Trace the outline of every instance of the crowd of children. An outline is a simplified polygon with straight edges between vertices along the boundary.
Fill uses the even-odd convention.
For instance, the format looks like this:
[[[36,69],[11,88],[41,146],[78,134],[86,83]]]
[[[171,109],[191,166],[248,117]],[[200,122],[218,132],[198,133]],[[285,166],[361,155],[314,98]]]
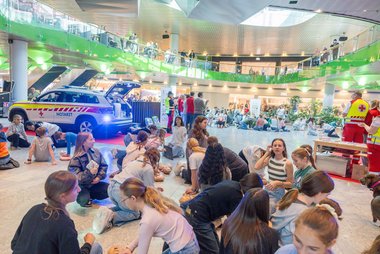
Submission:
[[[312,156],[312,148],[307,144],[292,151],[290,159],[284,139],[276,138],[264,149],[257,146],[246,147],[238,154],[223,146],[216,137],[210,136],[207,130],[209,120],[203,116],[196,117],[193,128],[187,133],[182,118],[177,116],[169,144],[177,156],[186,156],[187,164],[181,175],[190,186],[184,193],[191,197],[179,206],[173,201],[162,195],[163,188],[156,188],[154,183],[160,174],[160,151],[164,151],[166,132],[153,126],[148,127],[150,134],[143,130],[128,136],[125,151],[114,151],[120,163],[120,170],[110,175],[107,164],[102,153],[94,147],[95,140],[91,133],[65,134],[58,130],[53,134],[55,140],[67,140],[66,157],[71,155],[70,145],[75,141],[75,150],[68,164],[68,171],[58,171],[50,175],[45,183],[46,203],[34,206],[27,212],[15,234],[11,247],[14,253],[102,253],[102,248],[95,240],[95,236],[90,233],[84,236],[85,243],[80,249],[74,224],[66,210],[66,204],[75,201],[83,207],[91,207],[93,200],[110,199],[114,206],[110,208],[100,206],[93,221],[93,229],[98,235],[112,228],[134,220],[140,220],[138,234],[122,253],[148,253],[152,237],[162,238],[165,243],[162,253],[204,254],[221,253],[310,253],[332,253],[331,248],[337,240],[339,227],[336,213],[342,213],[338,204],[333,208],[323,202],[334,189],[334,182],[327,173],[316,168]],[[29,156],[26,163],[31,163],[33,155],[35,160],[56,163],[51,138],[47,136],[46,128],[42,126],[35,129],[37,134],[29,149]],[[26,146],[27,138],[19,115],[15,119],[6,134],[0,132],[0,146],[5,147],[0,154],[0,166],[11,161],[5,139],[10,141],[13,148],[19,147],[22,142]],[[221,227],[221,239],[216,232],[216,221],[228,215]],[[106,181],[107,174],[111,178]]]

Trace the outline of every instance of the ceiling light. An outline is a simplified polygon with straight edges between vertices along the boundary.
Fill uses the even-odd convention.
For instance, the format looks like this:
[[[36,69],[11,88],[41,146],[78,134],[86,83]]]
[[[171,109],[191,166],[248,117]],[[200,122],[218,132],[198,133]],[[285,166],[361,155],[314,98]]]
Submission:
[[[180,87],[182,85],[182,81],[179,81],[178,84]]]
[[[256,57],[256,60],[259,61],[260,61],[260,57]]]
[[[212,84],[210,82],[209,85],[210,89],[212,86]]]
[[[204,51],[203,54],[203,56],[207,56],[207,51]]]
[[[268,52],[264,54],[265,57],[269,57],[270,56],[270,52],[269,54]]]
[[[239,55],[236,53],[234,53],[233,56],[236,57]]]
[[[282,54],[283,57],[287,56],[287,54],[288,53],[284,52]]]
[[[247,19],[240,24],[245,25],[267,27],[284,27],[297,25],[302,23],[314,17],[316,13],[302,11],[285,9],[273,7],[266,7],[260,11]]]
[[[163,83],[166,85],[169,83],[165,80]]]
[[[342,88],[344,89],[348,89],[350,85],[349,82],[345,81],[342,83]]]
[[[240,85],[239,86],[238,84],[237,89],[240,89]]]
[[[301,53],[301,56],[305,56],[305,52],[303,50]]]
[[[220,56],[220,53],[217,53],[216,56]]]
[[[250,53],[250,57],[253,57],[253,53]]]
[[[320,13],[324,12],[320,9],[315,10],[316,13]]]
[[[152,80],[149,80],[149,83],[152,84]]]
[[[196,82],[192,85],[197,86],[197,83]]]

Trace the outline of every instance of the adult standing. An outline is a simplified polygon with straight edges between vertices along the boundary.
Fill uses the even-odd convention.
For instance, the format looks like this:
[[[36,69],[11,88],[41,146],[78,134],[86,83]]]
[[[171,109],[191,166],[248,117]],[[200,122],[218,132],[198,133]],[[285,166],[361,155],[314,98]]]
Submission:
[[[373,100],[371,103],[371,107],[365,119],[365,123],[366,125],[371,126],[372,122],[375,117],[380,115],[379,105],[379,101],[377,100]],[[365,143],[366,142],[368,137],[368,133],[365,129],[364,131],[363,139]],[[368,163],[367,158],[363,157],[362,159],[364,164],[368,167]]]
[[[187,127],[189,131],[192,127],[192,126],[194,119],[194,92],[190,92],[190,96],[186,99],[187,113],[186,111],[187,116],[186,121]]]
[[[70,161],[68,166],[68,170],[76,174],[78,178],[79,185],[81,189],[77,198],[77,202],[83,207],[88,207],[92,206],[92,199],[102,200],[108,198],[107,190],[108,186],[108,183],[100,181],[106,178],[108,165],[106,163],[104,158],[98,149],[93,148],[95,141],[91,133],[82,132],[77,135],[76,145],[73,157]]]
[[[31,89],[30,87],[30,93],[28,95],[28,100],[32,101],[32,100],[36,98],[40,95],[40,91],[35,89],[33,86]]]
[[[357,91],[352,94],[352,100],[347,104],[345,109],[343,112],[343,117],[345,118],[345,122],[342,135],[342,140],[348,142],[364,143],[363,142],[364,127],[359,126],[359,124],[364,122],[369,110],[369,105],[366,101],[362,99],[362,93],[359,91]],[[359,155],[354,157],[351,164],[358,164],[360,159]]]
[[[205,109],[206,111],[206,107],[208,100],[204,101],[203,97],[203,93],[199,91],[198,96],[195,100],[194,98],[194,118],[198,117],[196,116],[204,115]]]
[[[366,125],[365,123],[361,123],[360,126],[364,127],[368,133],[369,135],[367,141],[368,154],[369,166],[369,171],[370,173],[374,173],[380,175],[380,116],[376,116],[373,120],[370,126]]]
[[[186,95],[180,95],[178,99],[178,111],[180,116],[183,117],[184,107],[184,101],[186,97],[184,96]]]
[[[170,133],[172,132],[172,126],[173,122],[175,105],[174,106],[173,94],[170,90],[168,93],[167,99],[166,97],[165,102],[166,114],[168,115],[167,132]]]

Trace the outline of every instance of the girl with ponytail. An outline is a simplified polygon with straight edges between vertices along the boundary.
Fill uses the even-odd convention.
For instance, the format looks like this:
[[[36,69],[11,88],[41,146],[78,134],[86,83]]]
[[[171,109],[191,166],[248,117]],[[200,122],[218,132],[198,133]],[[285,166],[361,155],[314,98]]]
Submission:
[[[293,187],[299,189],[301,186],[301,182],[304,177],[309,174],[313,172],[317,169],[314,160],[312,156],[312,149],[310,145],[303,145],[300,147],[293,151],[291,156],[294,164],[298,170],[294,173],[294,180]]]
[[[310,208],[302,212],[295,222],[295,228],[293,244],[286,245],[278,250],[275,254],[301,254],[305,253],[326,254],[333,254],[331,248],[336,242],[339,229],[338,222],[334,213],[325,207],[317,206],[318,207]]]
[[[145,186],[154,186],[154,179],[155,171],[158,171],[158,167],[160,158],[160,152],[155,148],[150,148],[144,152],[144,154],[128,164],[128,168],[124,170],[113,178],[110,181],[108,192],[110,199],[115,206],[111,209],[104,206],[101,206],[98,210],[93,222],[93,229],[95,233],[100,234],[114,226],[120,226],[126,223],[140,218],[140,212],[133,211],[130,207],[126,206],[122,196],[121,197],[120,188],[121,184],[128,178],[135,177],[142,181]]]
[[[329,195],[334,188],[334,182],[325,171],[315,171],[304,178],[301,184],[301,189],[293,189],[287,192],[278,204],[277,211],[273,214],[271,219],[273,227],[279,233],[281,240],[281,245],[291,244],[294,231],[294,224],[295,220],[302,211],[313,205],[318,204]]]
[[[67,171],[58,171],[50,174],[45,183],[45,191],[47,204],[39,204],[31,208],[24,217],[16,232],[11,244],[12,253],[24,254],[33,253],[56,254],[62,253],[83,254],[98,254],[103,253],[100,244],[94,243],[95,239],[94,234],[88,233],[84,236],[85,244],[80,248],[77,240],[78,236],[74,223],[70,218],[66,208],[67,203],[75,202],[81,189],[78,184],[77,176]]]
[[[139,254],[144,254],[148,253],[150,242],[153,237],[160,237],[170,246],[163,253],[168,254],[180,252],[181,253],[199,253],[199,246],[192,228],[182,214],[182,209],[171,200],[162,196],[157,189],[150,186],[145,186],[138,178],[127,178],[120,187],[121,194],[123,198],[124,203],[133,210],[138,211],[142,214],[140,223],[139,234],[135,240],[127,246],[127,254],[131,254],[137,247]]]

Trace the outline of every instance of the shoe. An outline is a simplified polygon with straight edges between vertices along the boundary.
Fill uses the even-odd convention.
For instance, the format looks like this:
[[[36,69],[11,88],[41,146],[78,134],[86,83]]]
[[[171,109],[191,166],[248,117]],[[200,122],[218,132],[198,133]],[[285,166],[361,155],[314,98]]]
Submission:
[[[116,154],[117,156],[118,150],[115,148],[111,150],[111,152],[113,159],[116,159]]]
[[[102,206],[98,209],[98,211],[94,219],[93,224],[92,226],[94,231],[96,234],[100,234],[111,228],[112,228],[112,223],[114,216],[114,212],[110,209],[106,207]]]

